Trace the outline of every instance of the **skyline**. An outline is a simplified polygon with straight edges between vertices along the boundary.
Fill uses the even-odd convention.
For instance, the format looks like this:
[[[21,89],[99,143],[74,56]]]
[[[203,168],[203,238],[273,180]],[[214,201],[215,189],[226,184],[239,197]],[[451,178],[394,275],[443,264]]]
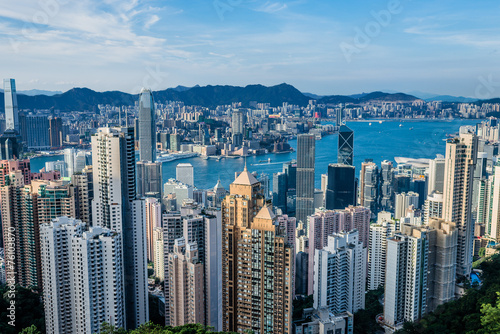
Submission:
[[[487,99],[500,96],[500,73],[495,68],[500,42],[497,37],[500,28],[495,28],[495,11],[500,5],[492,1],[466,2],[397,1],[344,3],[297,1],[288,2],[225,0],[183,2],[175,0],[163,4],[159,1],[134,1],[126,3],[110,0],[103,3],[92,0],[74,3],[63,0],[51,0],[41,3],[23,0],[0,10],[0,41],[6,46],[0,53],[1,64],[10,64],[3,77],[16,77],[19,90],[39,89],[65,91],[74,87],[86,87],[98,91],[118,90],[137,94],[142,86],[160,90],[179,85],[190,87],[196,85],[235,85],[262,84],[268,86],[286,82],[303,92],[326,95],[395,90],[408,93],[416,91]]]

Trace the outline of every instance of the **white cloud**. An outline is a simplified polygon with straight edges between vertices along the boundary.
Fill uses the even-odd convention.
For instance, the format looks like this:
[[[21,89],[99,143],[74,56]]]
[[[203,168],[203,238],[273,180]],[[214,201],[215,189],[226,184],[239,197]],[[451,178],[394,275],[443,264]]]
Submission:
[[[260,6],[256,9],[256,11],[268,13],[274,13],[285,9],[288,8],[287,4],[279,2],[271,2],[269,1],[264,4]]]
[[[149,19],[145,24],[145,29],[149,29],[149,28],[160,20],[159,16],[155,15],[152,15]]]

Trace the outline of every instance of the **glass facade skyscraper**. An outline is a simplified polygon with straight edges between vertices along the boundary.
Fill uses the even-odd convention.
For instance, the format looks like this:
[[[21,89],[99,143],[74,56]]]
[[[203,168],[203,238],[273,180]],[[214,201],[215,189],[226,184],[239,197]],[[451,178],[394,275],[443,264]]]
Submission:
[[[305,222],[308,215],[314,214],[314,189],[315,161],[315,136],[310,134],[302,134],[297,137],[297,159],[296,182],[296,215],[297,221]]]
[[[156,161],[156,119],[154,103],[151,91],[148,89],[143,88],[141,91],[139,101],[139,146],[140,160],[154,162]]]
[[[338,144],[338,154],[337,161],[339,164],[343,164],[353,166],[353,148],[354,132],[350,128],[345,125],[341,125],[339,129]]]
[[[355,205],[356,192],[355,173],[355,168],[356,167],[342,164],[330,164],[328,167],[328,179],[326,192],[325,207],[330,210],[343,209],[351,205]]]

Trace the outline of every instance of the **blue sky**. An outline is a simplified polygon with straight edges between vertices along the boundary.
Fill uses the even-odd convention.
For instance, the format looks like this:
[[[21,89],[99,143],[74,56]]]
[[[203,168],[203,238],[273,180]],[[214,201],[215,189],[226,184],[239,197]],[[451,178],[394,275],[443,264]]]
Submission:
[[[3,77],[16,77],[18,90],[41,89],[64,91],[73,87],[88,87],[97,91],[114,90],[137,92],[143,85],[155,90],[182,85],[239,85],[256,84],[273,85],[286,82],[305,92],[320,94],[351,94],[376,90],[415,91],[468,96],[500,96],[500,71],[499,67],[500,43],[500,2],[496,1],[427,0],[351,1],[329,0],[320,1],[202,0],[125,1],[119,0],[16,0],[9,3],[8,8],[0,8],[0,72]]]

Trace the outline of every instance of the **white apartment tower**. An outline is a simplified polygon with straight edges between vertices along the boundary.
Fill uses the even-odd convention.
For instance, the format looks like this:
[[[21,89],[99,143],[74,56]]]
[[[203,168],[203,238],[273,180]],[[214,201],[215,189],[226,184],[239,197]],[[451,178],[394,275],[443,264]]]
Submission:
[[[443,195],[443,220],[457,223],[458,233],[457,262],[456,275],[466,276],[472,271],[473,235],[474,227],[471,221],[472,191],[474,171],[476,160],[478,141],[477,137],[472,133],[461,133],[459,137],[448,140],[446,146],[445,169],[445,173]]]
[[[393,236],[395,229],[395,224],[390,221],[379,219],[376,224],[371,224],[369,233],[368,262],[368,290],[375,290],[384,285],[385,283],[386,258],[387,250],[387,239]]]
[[[102,323],[106,322],[117,327],[121,327],[125,325],[122,261],[122,248],[121,235],[106,228],[98,227],[91,227],[89,231],[85,231],[85,224],[79,220],[60,216],[49,223],[42,224],[40,228],[44,298],[44,305],[46,317],[47,333],[86,333],[90,334],[98,332]]]
[[[93,226],[102,226],[121,234],[123,246],[123,261],[126,321],[125,329],[133,329],[148,321],[148,299],[147,282],[146,239],[145,205],[143,200],[138,200],[136,194],[135,156],[134,145],[134,133],[133,128],[100,128],[92,138],[92,148],[94,199],[92,205]]]
[[[359,238],[357,229],[352,231],[335,234],[328,237],[328,245],[321,250],[315,249],[314,268],[314,308],[317,309],[325,307],[334,314],[338,314],[344,312],[354,313],[365,307],[366,260],[366,250]]]

